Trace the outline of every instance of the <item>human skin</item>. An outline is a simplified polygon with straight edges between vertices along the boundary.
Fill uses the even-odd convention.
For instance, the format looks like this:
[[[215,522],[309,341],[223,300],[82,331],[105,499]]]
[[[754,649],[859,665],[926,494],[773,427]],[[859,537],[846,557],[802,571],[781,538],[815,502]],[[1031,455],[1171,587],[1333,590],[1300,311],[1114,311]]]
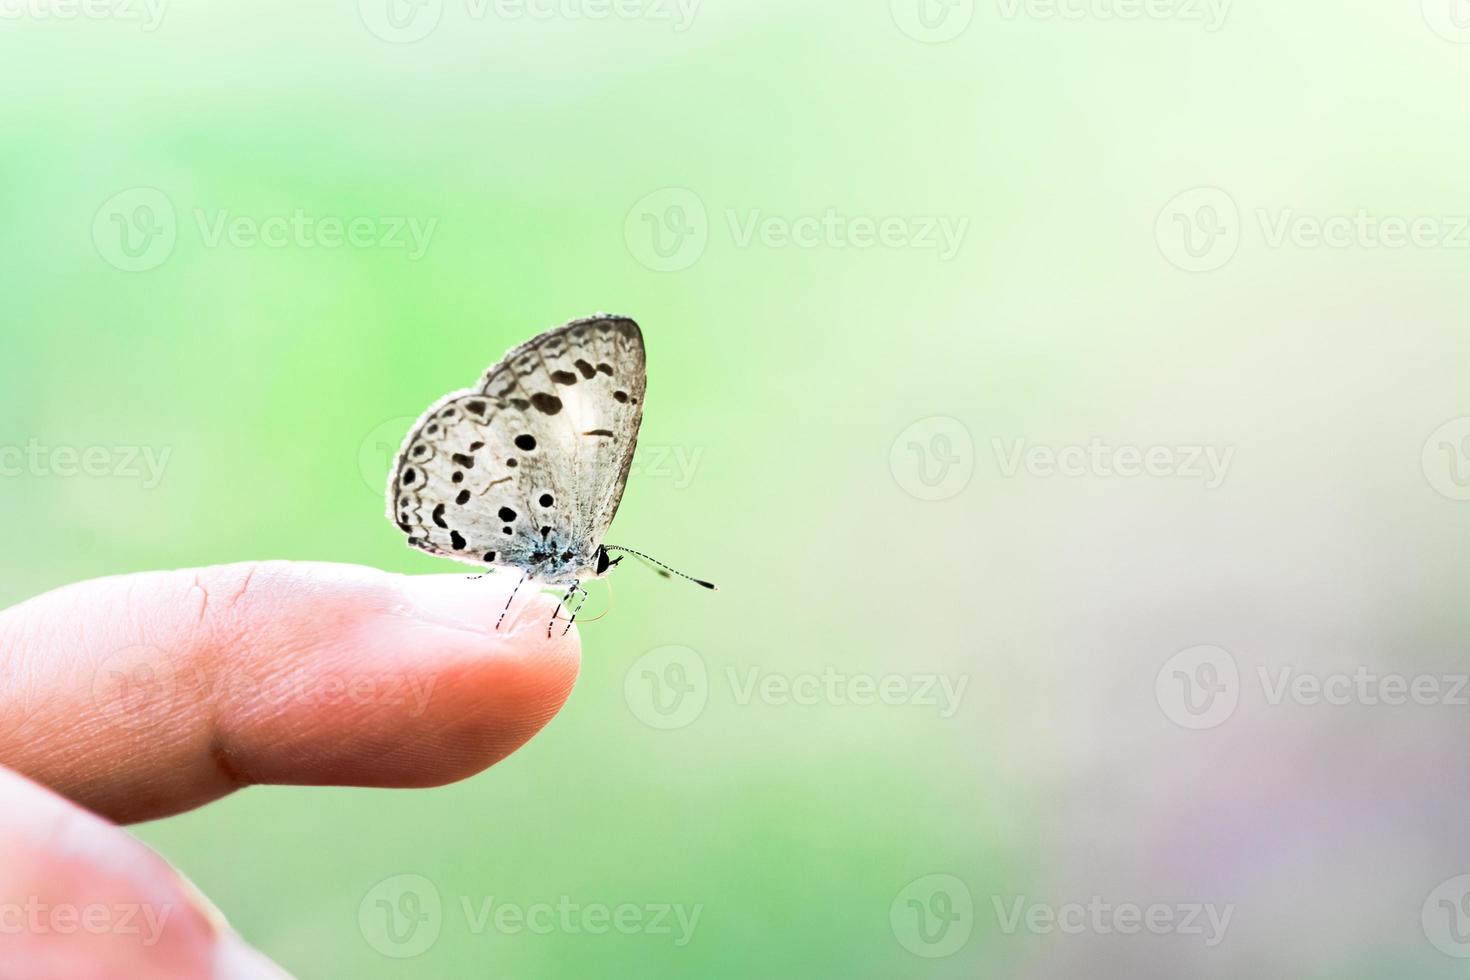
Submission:
[[[71,585],[0,612],[0,965],[26,978],[277,977],[285,975],[238,939],[211,904],[155,853],[116,825],[187,811],[255,783],[427,788],[466,778],[510,754],[544,726],[571,693],[581,658],[577,631],[546,630],[557,600],[523,588],[500,629],[494,628],[518,575],[473,581],[462,575],[407,577],[346,565],[266,562],[108,578]],[[123,924],[125,907],[152,912],[154,927],[138,912]]]

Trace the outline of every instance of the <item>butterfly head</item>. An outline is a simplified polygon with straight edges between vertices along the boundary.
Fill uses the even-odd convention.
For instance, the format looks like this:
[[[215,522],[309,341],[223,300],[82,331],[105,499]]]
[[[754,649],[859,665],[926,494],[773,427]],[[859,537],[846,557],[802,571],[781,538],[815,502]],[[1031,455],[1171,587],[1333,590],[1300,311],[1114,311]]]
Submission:
[[[596,568],[595,575],[598,577],[605,575],[611,568],[617,566],[622,560],[622,555],[615,559],[610,557],[607,550],[604,546],[599,545],[596,551]]]

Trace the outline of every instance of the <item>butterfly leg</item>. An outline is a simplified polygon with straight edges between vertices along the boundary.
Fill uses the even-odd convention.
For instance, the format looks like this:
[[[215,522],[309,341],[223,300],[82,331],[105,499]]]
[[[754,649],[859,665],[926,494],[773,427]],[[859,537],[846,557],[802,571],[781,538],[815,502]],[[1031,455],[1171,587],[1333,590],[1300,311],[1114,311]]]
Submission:
[[[589,593],[581,586],[580,582],[574,582],[572,589],[581,594],[581,599],[575,611],[571,611],[571,615],[562,635],[565,636],[570,629],[581,609],[585,604],[589,597]]]
[[[580,587],[578,582],[573,581],[570,588],[563,596],[555,610],[547,626],[547,635],[549,639],[552,632],[552,628],[557,619],[562,608],[566,605],[570,613],[570,607],[567,605],[568,601]],[[575,618],[575,614],[572,614],[572,618]]]
[[[528,575],[524,574],[507,600],[506,605],[496,623],[496,631],[500,628],[501,624],[510,608],[512,602],[521,585],[526,581]]]

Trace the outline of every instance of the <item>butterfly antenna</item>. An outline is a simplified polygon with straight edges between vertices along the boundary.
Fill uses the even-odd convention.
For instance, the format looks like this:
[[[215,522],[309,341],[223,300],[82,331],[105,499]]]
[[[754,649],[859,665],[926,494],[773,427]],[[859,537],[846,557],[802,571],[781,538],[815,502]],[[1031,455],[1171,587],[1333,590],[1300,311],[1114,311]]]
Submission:
[[[656,572],[663,577],[667,578],[671,573],[713,591],[718,591],[717,586],[710,582],[699,579],[681,572],[640,552],[618,546],[604,546],[605,550],[623,552],[633,556],[653,567]]]

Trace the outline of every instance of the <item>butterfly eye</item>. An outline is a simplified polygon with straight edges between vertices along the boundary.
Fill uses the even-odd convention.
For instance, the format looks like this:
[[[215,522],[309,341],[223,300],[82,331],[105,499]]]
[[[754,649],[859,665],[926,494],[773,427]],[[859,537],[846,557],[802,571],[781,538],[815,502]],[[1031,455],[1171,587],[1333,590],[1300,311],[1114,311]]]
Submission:
[[[563,561],[571,561],[573,557],[573,553],[569,550],[567,550],[561,556]]]

